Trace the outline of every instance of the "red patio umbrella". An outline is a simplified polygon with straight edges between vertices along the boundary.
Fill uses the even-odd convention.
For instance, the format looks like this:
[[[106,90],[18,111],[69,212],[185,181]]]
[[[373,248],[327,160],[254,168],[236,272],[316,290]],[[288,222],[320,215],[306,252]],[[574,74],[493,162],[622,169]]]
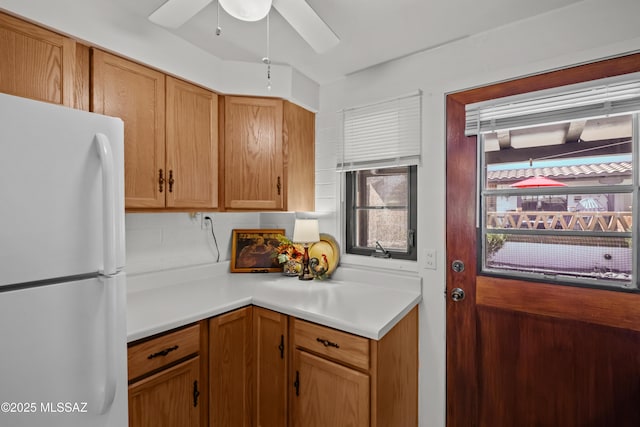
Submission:
[[[517,182],[510,185],[511,187],[520,188],[550,187],[560,187],[567,186],[567,184],[558,181],[542,176],[534,176]]]

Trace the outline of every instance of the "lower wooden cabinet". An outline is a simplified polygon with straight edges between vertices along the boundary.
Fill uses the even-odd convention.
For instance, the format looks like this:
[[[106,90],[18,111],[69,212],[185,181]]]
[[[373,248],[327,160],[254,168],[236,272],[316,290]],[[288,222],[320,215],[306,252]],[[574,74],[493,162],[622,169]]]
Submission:
[[[206,338],[207,324],[198,323],[132,344],[128,349],[129,403],[129,427],[206,427],[208,416],[206,402],[208,378],[207,367],[203,362],[207,360],[206,351],[201,348],[201,341]]]
[[[255,396],[255,418],[257,427],[287,427],[287,390],[288,386],[287,375],[289,354],[288,353],[288,316],[269,310],[253,306],[254,335],[255,375],[256,386],[254,390]]]
[[[253,342],[252,323],[253,307],[249,306],[209,319],[210,394],[209,413],[210,419],[208,424],[212,427],[252,427],[253,402],[252,347]]]
[[[289,319],[293,362],[290,371],[290,405],[292,417],[291,427],[330,427],[351,426],[357,427],[418,426],[418,311],[415,307],[379,341],[371,340],[319,325],[293,318]]]
[[[177,426],[244,427],[410,427],[418,424],[418,310],[414,308],[380,340],[372,340],[257,307],[249,306],[131,345],[129,349],[129,412],[130,426],[169,427]]]
[[[135,383],[129,387],[129,426],[150,427],[200,427],[200,418],[199,398],[201,384],[199,383],[200,375],[200,356],[188,360]]]
[[[369,375],[333,362],[298,349],[294,353],[294,363],[295,372],[293,380],[294,394],[292,398],[292,426],[307,427],[368,427],[370,415],[370,379]]]

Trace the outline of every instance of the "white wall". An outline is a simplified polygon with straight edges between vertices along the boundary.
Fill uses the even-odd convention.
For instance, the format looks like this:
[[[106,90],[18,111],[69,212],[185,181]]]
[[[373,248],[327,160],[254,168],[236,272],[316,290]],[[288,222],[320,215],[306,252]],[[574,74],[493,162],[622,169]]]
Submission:
[[[424,270],[424,258],[419,255],[418,265],[423,281],[423,302],[420,313],[420,426],[445,427],[445,215],[445,94],[469,88],[595,60],[640,49],[640,25],[636,22],[640,12],[640,0],[585,0],[562,9],[497,29],[444,46],[372,68],[320,89],[320,110],[317,116],[316,165],[318,208],[328,210],[333,206],[333,228],[338,230],[336,208],[339,204],[338,187],[335,183],[334,165],[339,122],[338,110],[408,93],[417,89],[423,89],[423,164],[419,171],[418,240],[419,254],[426,248],[437,249],[437,270]]]

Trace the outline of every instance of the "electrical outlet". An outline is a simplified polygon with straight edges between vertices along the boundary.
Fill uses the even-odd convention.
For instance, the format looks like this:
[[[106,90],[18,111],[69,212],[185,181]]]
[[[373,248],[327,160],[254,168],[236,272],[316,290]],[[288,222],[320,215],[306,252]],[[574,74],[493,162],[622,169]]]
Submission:
[[[201,227],[203,230],[207,230],[211,228],[213,217],[211,214],[201,214],[202,218],[201,223]],[[209,219],[210,217],[211,221]]]
[[[434,249],[424,249],[425,267],[423,268],[428,269],[436,270],[437,268],[437,251]]]

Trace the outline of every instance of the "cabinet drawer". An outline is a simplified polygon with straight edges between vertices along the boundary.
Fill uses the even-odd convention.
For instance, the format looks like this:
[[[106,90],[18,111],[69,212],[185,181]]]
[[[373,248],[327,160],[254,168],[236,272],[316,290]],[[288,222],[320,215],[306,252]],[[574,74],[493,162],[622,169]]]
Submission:
[[[128,378],[131,380],[176,361],[193,354],[198,353],[199,349],[200,335],[200,330],[199,323],[186,328],[131,346],[128,350]]]
[[[369,370],[369,340],[364,338],[323,326],[296,319],[294,319],[294,342],[296,347],[303,348],[330,358],[364,370]]]

